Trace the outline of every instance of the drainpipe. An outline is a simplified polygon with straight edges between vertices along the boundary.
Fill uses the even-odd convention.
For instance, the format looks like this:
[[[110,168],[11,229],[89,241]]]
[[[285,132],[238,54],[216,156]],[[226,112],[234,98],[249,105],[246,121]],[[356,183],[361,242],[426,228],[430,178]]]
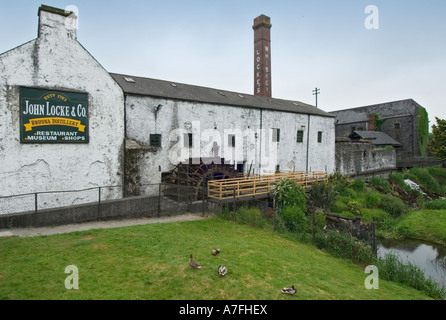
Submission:
[[[310,138],[309,140],[310,132],[310,115],[308,115],[308,122],[307,139],[307,144],[306,161],[306,170],[308,173],[309,163],[309,144]]]
[[[264,110],[260,109],[260,132],[259,137],[260,141],[259,148],[259,175],[261,175],[262,161],[262,147],[263,131],[262,133],[263,125],[263,111]]]

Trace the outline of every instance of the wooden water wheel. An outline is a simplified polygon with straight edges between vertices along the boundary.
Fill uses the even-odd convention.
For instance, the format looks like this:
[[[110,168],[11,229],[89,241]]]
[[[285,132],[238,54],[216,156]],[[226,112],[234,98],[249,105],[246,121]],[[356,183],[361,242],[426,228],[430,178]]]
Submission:
[[[165,180],[164,195],[176,201],[198,201],[206,198],[207,194],[207,182],[211,180],[227,179],[239,176],[239,172],[235,169],[233,165],[225,164],[214,164],[216,163],[206,164],[201,159],[200,164],[186,164],[180,163],[166,176]]]

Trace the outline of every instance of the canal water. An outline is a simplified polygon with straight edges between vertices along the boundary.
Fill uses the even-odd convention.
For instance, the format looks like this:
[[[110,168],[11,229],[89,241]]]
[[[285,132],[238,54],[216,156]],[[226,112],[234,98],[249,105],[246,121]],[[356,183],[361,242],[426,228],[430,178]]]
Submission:
[[[421,270],[425,273],[426,278],[430,277],[434,281],[446,289],[446,246],[441,245],[424,241],[412,240],[407,239],[405,240],[381,240],[377,242],[378,253],[378,257],[383,257],[390,252],[400,257],[400,260],[404,262],[409,262],[414,265],[419,266]]]

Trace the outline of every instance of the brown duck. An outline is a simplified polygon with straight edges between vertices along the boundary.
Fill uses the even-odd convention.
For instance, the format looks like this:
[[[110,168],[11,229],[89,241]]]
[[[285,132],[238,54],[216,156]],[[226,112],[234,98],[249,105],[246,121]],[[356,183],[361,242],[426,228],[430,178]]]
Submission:
[[[201,266],[198,262],[193,259],[193,255],[191,252],[190,257],[189,264],[192,268],[196,269],[200,269],[201,267]]]

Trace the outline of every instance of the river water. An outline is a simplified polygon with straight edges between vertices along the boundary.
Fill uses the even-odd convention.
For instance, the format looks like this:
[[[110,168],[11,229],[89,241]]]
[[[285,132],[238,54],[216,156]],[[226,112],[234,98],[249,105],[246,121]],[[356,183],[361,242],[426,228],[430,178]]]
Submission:
[[[438,244],[415,240],[405,239],[407,240],[380,240],[378,243],[378,257],[384,257],[387,253],[391,252],[400,257],[401,261],[408,262],[421,268],[425,274],[426,278],[430,277],[434,281],[446,289],[446,247]]]

